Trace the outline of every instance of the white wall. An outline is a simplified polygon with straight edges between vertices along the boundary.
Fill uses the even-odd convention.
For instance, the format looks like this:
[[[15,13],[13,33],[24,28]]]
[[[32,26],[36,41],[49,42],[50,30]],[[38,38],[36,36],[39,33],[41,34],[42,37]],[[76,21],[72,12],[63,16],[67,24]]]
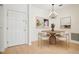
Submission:
[[[39,30],[40,30],[42,29],[37,29],[36,26],[36,21],[35,17],[37,16],[47,18],[48,14],[48,13],[49,12],[44,9],[37,7],[33,6],[35,5],[30,5],[29,12],[30,15],[29,16],[30,20],[29,18],[29,38],[30,42],[34,41],[38,39],[38,34],[37,34]],[[41,7],[42,7],[42,6],[41,5]]]
[[[71,17],[71,32],[75,33],[79,33],[79,25],[78,27],[79,23],[79,5],[63,5],[62,8],[56,10],[59,15],[58,16],[55,23],[58,24],[59,24],[58,26],[57,28],[61,26],[60,25],[59,21],[60,23],[60,17],[72,16]],[[56,24],[56,26],[57,26],[57,25]]]
[[[49,23],[55,23],[56,26],[55,27],[56,29],[60,28],[60,17],[72,16],[71,17],[71,32],[78,33],[79,33],[79,29],[78,24],[79,26],[79,19],[78,21],[79,17],[79,5],[74,5],[70,4],[72,5],[64,5],[60,7],[56,10],[55,10],[58,14],[57,18],[49,21],[51,22]]]
[[[3,31],[3,12],[4,14],[3,10],[3,6],[0,6],[0,51],[4,51],[3,50],[4,39],[3,36],[4,38],[3,34],[4,36]]]

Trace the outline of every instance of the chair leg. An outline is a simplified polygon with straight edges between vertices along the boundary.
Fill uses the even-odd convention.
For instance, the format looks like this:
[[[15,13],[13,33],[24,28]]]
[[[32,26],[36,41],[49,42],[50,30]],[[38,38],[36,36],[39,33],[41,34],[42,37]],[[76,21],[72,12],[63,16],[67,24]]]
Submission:
[[[39,46],[39,34],[38,36],[38,48]]]
[[[48,48],[49,46],[49,39],[48,41]]]
[[[68,35],[66,35],[65,39],[66,37],[66,48],[67,50],[69,46],[69,42],[68,38],[69,40]]]
[[[38,47],[40,47],[40,44],[41,40],[40,42],[41,39],[38,35]]]
[[[38,40],[38,48],[39,46],[39,38]]]
[[[56,43],[56,37],[54,35],[55,41],[55,45]]]
[[[42,37],[41,40],[41,47],[42,49],[42,45],[43,41],[42,43]]]
[[[42,47],[42,38],[39,38],[38,41],[38,47]]]
[[[66,42],[66,47],[69,48],[69,35],[66,36],[67,44]]]

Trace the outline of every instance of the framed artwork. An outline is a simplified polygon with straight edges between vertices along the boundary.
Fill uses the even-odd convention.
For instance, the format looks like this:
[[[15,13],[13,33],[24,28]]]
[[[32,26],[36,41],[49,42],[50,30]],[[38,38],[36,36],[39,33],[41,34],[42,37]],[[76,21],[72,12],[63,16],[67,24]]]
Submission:
[[[36,20],[36,28],[40,28],[49,27],[49,20],[42,17],[37,17],[35,18]]]
[[[65,17],[61,17],[60,20],[60,28],[65,29],[70,29],[71,27],[71,16],[67,16]]]

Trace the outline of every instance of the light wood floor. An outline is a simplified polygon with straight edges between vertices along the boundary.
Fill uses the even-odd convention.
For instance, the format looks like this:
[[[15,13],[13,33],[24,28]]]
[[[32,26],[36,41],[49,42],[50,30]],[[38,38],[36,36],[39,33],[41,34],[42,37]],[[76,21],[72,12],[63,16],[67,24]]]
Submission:
[[[79,52],[79,45],[77,44],[70,43],[69,46],[69,48],[66,48],[66,43],[61,41],[57,41],[57,44],[56,45],[52,44],[54,45],[50,45],[49,46],[48,41],[41,41],[43,42],[42,47],[40,44],[38,48],[38,42],[36,41],[37,42],[33,42],[33,44],[29,46],[25,44],[16,46],[10,47],[5,50],[4,54],[44,54],[42,53],[46,54],[50,54],[48,53],[53,54],[63,54],[61,53],[65,54],[69,54],[67,53],[71,54],[75,54],[74,53],[78,54]]]

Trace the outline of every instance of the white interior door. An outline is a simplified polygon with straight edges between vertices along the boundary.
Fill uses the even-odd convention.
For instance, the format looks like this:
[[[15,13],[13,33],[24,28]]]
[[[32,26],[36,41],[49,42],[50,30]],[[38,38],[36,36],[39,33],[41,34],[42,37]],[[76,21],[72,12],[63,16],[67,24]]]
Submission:
[[[8,46],[12,46],[21,44],[25,44],[26,42],[26,33],[27,35],[26,30],[26,28],[25,19],[26,21],[25,17],[25,13],[17,11],[8,10],[8,14],[7,19],[8,19],[7,24],[8,28],[7,29],[7,42]]]

